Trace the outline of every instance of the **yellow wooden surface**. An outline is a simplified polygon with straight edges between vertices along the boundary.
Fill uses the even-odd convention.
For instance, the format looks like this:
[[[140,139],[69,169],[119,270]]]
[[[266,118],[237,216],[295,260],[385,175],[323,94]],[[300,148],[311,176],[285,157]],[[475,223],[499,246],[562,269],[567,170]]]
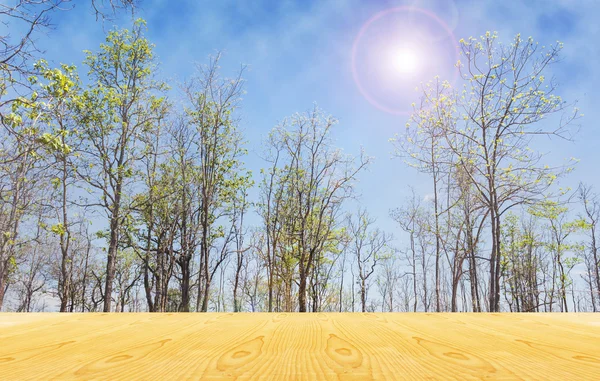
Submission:
[[[57,380],[70,379],[93,380],[221,380],[313,380],[428,379],[451,380],[481,379],[600,380],[600,314],[307,314],[285,313],[195,314],[26,314],[0,313],[0,380]]]

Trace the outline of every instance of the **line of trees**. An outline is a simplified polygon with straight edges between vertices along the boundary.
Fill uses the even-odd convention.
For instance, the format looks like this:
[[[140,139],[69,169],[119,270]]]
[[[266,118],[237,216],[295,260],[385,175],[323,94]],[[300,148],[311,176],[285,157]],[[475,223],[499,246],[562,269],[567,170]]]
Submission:
[[[57,299],[59,311],[200,311],[518,311],[596,311],[600,306],[600,283],[597,239],[600,199],[589,186],[581,185],[574,191],[557,187],[557,179],[570,171],[572,166],[546,166],[543,155],[534,149],[541,135],[570,140],[577,113],[556,94],[556,83],[543,77],[559,55],[561,44],[542,49],[533,40],[516,37],[510,46],[499,43],[494,33],[460,42],[464,59],[459,65],[464,85],[460,90],[437,78],[425,87],[404,132],[393,139],[397,155],[431,179],[431,196],[413,195],[389,215],[397,224],[396,238],[377,227],[377,220],[362,207],[355,210],[357,180],[373,160],[361,151],[351,156],[335,146],[336,119],[315,106],[311,111],[292,115],[275,126],[264,141],[263,168],[256,177],[245,166],[247,150],[238,115],[244,83],[243,66],[233,78],[221,77],[218,55],[198,68],[198,74],[180,85],[179,99],[167,97],[169,86],[158,77],[152,44],[145,38],[145,21],[137,20],[131,29],[112,29],[98,50],[86,52],[84,79],[72,64],[53,68],[35,52],[31,34],[57,2],[20,2],[16,8],[4,7],[3,17],[19,17],[24,9],[38,9],[27,14],[32,27],[20,43],[2,37],[0,113],[2,126],[0,146],[0,309],[23,311],[49,309],[48,302]],[[134,5],[130,1],[108,4],[110,10]]]

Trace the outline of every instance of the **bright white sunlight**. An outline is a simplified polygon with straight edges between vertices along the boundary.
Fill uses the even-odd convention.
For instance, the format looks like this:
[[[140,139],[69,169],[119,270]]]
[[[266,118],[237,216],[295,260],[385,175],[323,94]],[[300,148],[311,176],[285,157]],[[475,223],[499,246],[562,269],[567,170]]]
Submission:
[[[419,62],[419,58],[417,54],[413,49],[407,48],[398,48],[396,49],[391,49],[390,56],[390,60],[393,66],[394,70],[401,74],[410,74],[415,73],[418,69]]]
[[[331,0],[176,1],[156,0],[0,0],[0,381],[45,380],[600,380],[600,143],[599,1]]]

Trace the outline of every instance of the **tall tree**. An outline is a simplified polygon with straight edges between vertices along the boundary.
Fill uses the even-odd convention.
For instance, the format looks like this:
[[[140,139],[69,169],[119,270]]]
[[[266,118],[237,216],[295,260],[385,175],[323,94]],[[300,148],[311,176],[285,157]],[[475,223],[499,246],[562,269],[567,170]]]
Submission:
[[[406,134],[401,138],[395,137],[392,142],[396,148],[395,154],[400,157],[404,157],[409,165],[424,173],[430,173],[432,178],[433,198],[433,212],[434,218],[433,231],[435,242],[435,295],[436,311],[441,312],[441,257],[443,249],[440,219],[447,210],[443,210],[441,195],[444,173],[449,173],[449,166],[452,161],[452,152],[447,149],[445,135],[448,129],[454,128],[456,121],[456,116],[448,109],[446,100],[442,97],[435,99],[430,95],[442,93],[448,85],[442,82],[436,77],[434,83],[428,83],[423,89],[423,94],[419,106],[413,104],[414,111],[406,125]]]
[[[239,189],[239,193],[233,196],[232,214],[232,218],[234,222],[235,242],[235,250],[236,256],[233,289],[233,296],[234,312],[241,312],[241,298],[239,294],[241,279],[240,279],[242,270],[247,259],[245,254],[251,249],[251,246],[245,246],[244,239],[248,230],[244,224],[244,219],[250,204],[247,199],[248,197],[248,184],[244,184],[244,186]]]
[[[367,294],[369,286],[369,279],[374,272],[378,264],[381,260],[390,256],[388,245],[391,238],[380,230],[371,228],[375,220],[369,216],[365,210],[362,209],[357,212],[356,218],[349,218],[348,225],[351,242],[349,246],[349,249],[355,257],[358,270],[358,278],[360,290],[361,308],[362,312],[366,312],[367,304]]]
[[[565,167],[553,168],[539,164],[544,155],[529,146],[536,137],[543,136],[567,139],[571,136],[569,127],[578,114],[577,108],[570,114],[565,103],[556,93],[556,83],[544,77],[549,66],[556,62],[563,44],[559,43],[543,49],[531,38],[524,40],[518,34],[511,45],[499,44],[496,33],[487,32],[483,37],[459,41],[465,62],[458,62],[461,74],[466,83],[464,90],[459,95],[445,82],[424,89],[425,104],[419,109],[419,113],[431,114],[432,110],[440,110],[430,117],[423,120],[426,125],[432,123],[443,130],[442,135],[446,141],[444,146],[457,160],[488,210],[491,243],[489,289],[489,311],[499,311],[500,293],[500,270],[501,218],[506,211],[519,204],[532,202],[546,192],[558,176],[566,171]],[[542,119],[563,111],[563,118],[547,123],[550,128],[539,127]]]
[[[199,75],[187,82],[184,89],[187,99],[186,111],[189,125],[196,132],[194,144],[197,154],[198,175],[200,262],[199,268],[197,310],[206,312],[208,308],[211,282],[214,274],[222,263],[229,252],[228,246],[233,238],[232,230],[220,225],[221,218],[230,214],[228,206],[240,187],[250,181],[250,173],[244,172],[241,158],[246,152],[243,139],[233,112],[239,107],[243,90],[242,68],[234,79],[220,78],[218,63],[221,55],[217,55],[205,66],[199,66]],[[217,250],[219,256],[211,259],[211,254],[219,238],[223,238],[222,247]]]
[[[0,142],[0,309],[3,304],[5,294],[10,284],[11,275],[16,270],[18,249],[26,241],[26,237],[21,237],[22,230],[21,226],[28,216],[38,214],[34,211],[40,206],[43,190],[40,186],[42,179],[44,163],[41,159],[41,145],[37,139],[40,128],[40,121],[45,115],[40,109],[40,105],[35,100],[37,95],[33,94],[29,99],[19,99],[12,103],[11,107],[12,111],[4,121],[14,133],[6,134]]]
[[[396,221],[402,230],[408,234],[409,242],[409,247],[404,251],[404,255],[409,264],[410,272],[412,283],[412,311],[417,313],[419,301],[419,295],[421,295],[421,301],[424,311],[428,312],[430,303],[428,282],[429,274],[429,258],[433,239],[432,234],[435,234],[434,229],[431,229],[431,224],[430,211],[423,207],[413,189],[412,194],[404,207],[393,209],[390,213],[391,218]],[[405,290],[405,296],[409,296],[408,290]]]
[[[175,180],[172,189],[179,205],[177,222],[179,226],[180,247],[177,259],[181,274],[181,311],[190,312],[192,274],[192,262],[199,243],[200,220],[199,216],[201,212],[198,198],[196,195],[200,194],[200,174],[197,162],[198,158],[197,153],[194,149],[198,134],[196,130],[190,127],[183,116],[176,120],[170,131],[171,137],[171,148],[172,158],[168,161],[173,168]]]
[[[297,114],[281,123],[273,130],[271,138],[276,153],[270,156],[278,158],[279,169],[275,168],[271,171],[271,176],[276,176],[265,181],[268,200],[275,202],[262,215],[271,217],[266,221],[269,225],[276,219],[282,221],[285,240],[280,246],[280,253],[290,253],[288,265],[298,266],[298,307],[300,312],[307,312],[307,290],[312,273],[317,267],[325,252],[332,242],[338,240],[336,231],[343,202],[351,196],[357,175],[368,163],[369,159],[362,154],[357,164],[355,158],[345,155],[339,150],[333,147],[330,132],[336,121],[333,117],[325,116],[316,106],[313,111],[305,114]],[[284,186],[277,190],[278,183]],[[267,230],[272,228],[267,224]]]
[[[591,187],[587,185],[581,184],[579,188],[579,198],[584,210],[581,218],[586,224],[585,229],[589,237],[588,250],[586,257],[586,262],[588,269],[590,284],[590,288],[596,287],[595,293],[592,291],[591,301],[594,312],[598,309],[597,303],[600,304],[600,257],[598,254],[599,245],[598,234],[598,228],[600,220],[600,201],[597,195],[593,192]]]
[[[556,83],[545,78],[548,67],[557,61],[562,46],[559,42],[547,48],[541,47],[531,37],[524,41],[518,33],[510,46],[497,42],[497,34],[488,32],[483,37],[459,41],[465,63],[459,63],[462,78],[468,82],[457,106],[461,111],[464,127],[450,129],[446,135],[450,147],[459,158],[463,157],[463,137],[474,144],[471,154],[475,156],[475,167],[465,160],[459,160],[488,208],[491,230],[490,281],[489,310],[499,312],[500,304],[501,218],[506,211],[515,205],[539,197],[546,191],[563,168],[551,168],[540,164],[543,155],[530,147],[534,138],[541,136],[570,138],[569,125],[577,115],[577,109],[555,122],[548,122],[549,128],[540,127],[541,120],[559,112],[566,111],[567,106],[560,96],[556,95]]]
[[[125,203],[126,190],[135,180],[140,151],[139,135],[143,130],[152,128],[164,111],[166,103],[160,93],[166,89],[165,84],[155,80],[153,76],[155,67],[152,46],[144,37],[145,25],[144,20],[137,20],[131,31],[125,29],[111,31],[97,53],[87,52],[85,63],[89,68],[89,77],[93,85],[84,92],[81,108],[83,126],[82,133],[84,137],[83,158],[86,165],[82,166],[78,175],[100,194],[100,202],[92,203],[105,211],[108,221],[108,243],[105,288],[104,293],[104,311],[109,312],[111,308],[112,291],[116,257],[122,226],[128,213]]]
[[[570,242],[569,238],[586,228],[585,220],[580,219],[568,220],[568,208],[565,204],[558,201],[545,200],[529,208],[529,212],[546,223],[547,235],[545,245],[548,251],[552,256],[553,269],[552,288],[552,293],[550,296],[550,309],[551,313],[554,299],[555,284],[557,284],[558,290],[557,294],[560,308],[562,312],[568,312],[567,295],[567,287],[571,285],[572,280],[569,273],[575,265],[579,262],[579,258],[576,254],[581,250],[581,246],[579,242]]]
[[[289,169],[284,168],[280,168],[281,163],[286,159],[283,142],[279,140],[279,135],[272,131],[269,135],[266,145],[269,147],[265,159],[271,166],[266,169],[261,169],[262,179],[260,186],[260,192],[259,213],[262,219],[265,231],[265,253],[268,276],[267,286],[268,288],[268,312],[273,312],[274,289],[275,275],[276,255],[282,239],[283,229],[283,225],[284,198],[286,194],[284,187],[288,180],[290,173]]]
[[[59,68],[51,69],[47,66],[46,62],[42,60],[35,65],[45,81],[41,86],[39,95],[45,115],[44,120],[46,125],[45,132],[39,136],[38,140],[43,146],[48,155],[47,160],[49,164],[46,172],[51,176],[51,182],[53,190],[52,201],[56,222],[52,224],[51,231],[58,236],[61,255],[59,277],[58,281],[59,287],[58,293],[60,300],[60,312],[66,312],[70,300],[72,306],[75,301],[69,299],[72,295],[72,289],[70,269],[73,261],[71,250],[72,232],[72,225],[78,221],[71,221],[73,204],[70,196],[76,183],[75,170],[73,158],[79,154],[74,149],[79,143],[78,132],[76,128],[76,110],[79,100],[79,80],[75,67],[68,65],[63,65]]]

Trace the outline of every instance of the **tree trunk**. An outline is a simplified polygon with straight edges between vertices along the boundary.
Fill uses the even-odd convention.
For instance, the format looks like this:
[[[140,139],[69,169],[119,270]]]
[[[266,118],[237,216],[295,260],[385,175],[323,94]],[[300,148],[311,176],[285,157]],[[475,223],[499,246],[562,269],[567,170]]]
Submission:
[[[470,246],[469,255],[469,273],[471,292],[471,296],[472,302],[473,312],[481,312],[481,308],[479,299],[478,284],[477,272],[476,265],[476,261],[474,249],[471,242]]]
[[[600,263],[598,259],[598,248],[596,242],[596,225],[595,220],[591,227],[591,246],[593,258],[593,262],[592,266],[594,269],[595,274],[597,297],[597,299],[600,303]],[[595,312],[595,305],[594,310]],[[1,307],[1,302],[0,305]]]
[[[68,254],[68,250],[65,246],[64,238],[64,234],[60,236],[61,255],[62,253],[61,261],[60,284],[60,307],[59,312],[67,312],[67,306],[69,298],[69,292],[70,286],[68,280],[67,268]]]
[[[414,238],[414,233],[415,232],[411,231],[410,236],[410,242],[412,255],[413,285],[414,299],[413,312],[417,312],[418,304],[418,299],[417,294],[418,296],[417,288],[418,290],[416,272],[417,271],[416,264],[416,252]]]
[[[1,311],[3,304],[4,299],[6,290],[7,290],[7,282],[8,276],[7,272],[3,267],[1,263],[0,265],[0,311]]]
[[[202,301],[201,312],[207,312],[208,308],[209,297],[210,287],[209,260],[208,233],[208,208],[205,201],[204,203],[202,221],[202,230],[201,251],[202,261],[203,265],[200,271],[202,275],[204,283]]]
[[[190,263],[191,258],[186,251],[181,259],[181,275],[182,279],[181,284],[181,301],[180,312],[189,312],[190,310]]]
[[[426,263],[425,254],[425,250],[422,250],[422,262],[423,284],[423,300],[424,308],[425,312],[428,312],[429,308],[428,303],[428,297],[427,292],[428,294],[427,274]]]
[[[489,300],[489,312],[499,312],[500,290],[500,261],[501,257],[500,248],[500,219],[498,215],[498,211],[494,202],[490,212],[492,236],[492,250],[490,258],[490,281]]]
[[[455,277],[453,280],[452,285],[451,304],[451,312],[457,312],[457,298],[458,286],[460,278]]]
[[[267,257],[268,265],[267,263],[268,275],[268,312],[273,312],[273,289],[274,273],[273,269],[275,256],[276,244],[273,239],[272,248],[268,250]],[[267,242],[268,248],[270,243],[271,242]]]
[[[103,312],[111,312],[111,306],[112,292],[115,268],[115,262],[118,245],[118,237],[119,223],[118,219],[119,213],[118,203],[113,212],[110,223],[110,239],[108,251],[106,271],[106,277],[104,297],[104,301]],[[120,200],[120,197],[116,198]]]
[[[366,287],[365,280],[362,276],[361,278],[361,299],[362,311],[363,313],[366,312]]]
[[[344,274],[346,255],[346,250],[344,249],[342,260],[342,265],[340,281],[339,294],[339,312],[341,313],[343,310],[343,292],[344,278]]]
[[[435,269],[435,286],[436,308],[436,312],[441,312],[440,280],[440,231],[439,227],[438,196],[437,182],[438,182],[437,174],[435,152],[434,145],[434,141],[432,138],[432,145],[431,156],[433,171],[434,199],[435,228],[436,244]]]
[[[81,298],[82,308],[81,312],[85,312],[85,304],[86,296],[85,298],[86,286],[87,276],[88,266],[89,256],[91,249],[91,241],[88,235],[87,240],[88,240],[86,249],[86,253],[84,269],[83,275],[82,286],[82,294]],[[86,231],[86,237],[87,235],[87,229]]]
[[[298,296],[299,308],[299,312],[307,312],[306,309],[306,294],[307,280],[306,271],[303,265],[301,264],[300,263],[299,280]]]

